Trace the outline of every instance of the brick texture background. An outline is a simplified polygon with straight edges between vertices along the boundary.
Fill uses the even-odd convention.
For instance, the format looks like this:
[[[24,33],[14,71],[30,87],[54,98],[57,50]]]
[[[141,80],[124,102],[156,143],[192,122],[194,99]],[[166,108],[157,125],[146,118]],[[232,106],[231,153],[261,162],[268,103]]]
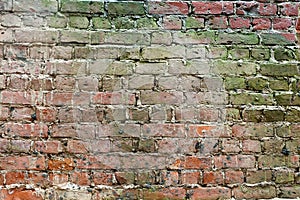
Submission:
[[[300,197],[300,178],[299,165],[300,143],[300,79],[299,64],[300,54],[297,37],[299,4],[297,0],[217,1],[122,1],[112,2],[57,0],[0,0],[0,200],[41,200],[158,199],[244,199],[293,198]]]

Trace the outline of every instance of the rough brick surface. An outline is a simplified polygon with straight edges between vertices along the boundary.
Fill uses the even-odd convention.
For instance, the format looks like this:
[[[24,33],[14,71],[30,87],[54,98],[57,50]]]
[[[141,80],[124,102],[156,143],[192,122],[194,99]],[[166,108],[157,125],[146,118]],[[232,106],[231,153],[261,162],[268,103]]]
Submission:
[[[0,0],[0,200],[40,200],[159,199],[249,199],[300,198],[300,124],[300,53],[298,45],[300,26],[298,0],[216,1],[192,0],[174,1],[127,1],[21,0]]]

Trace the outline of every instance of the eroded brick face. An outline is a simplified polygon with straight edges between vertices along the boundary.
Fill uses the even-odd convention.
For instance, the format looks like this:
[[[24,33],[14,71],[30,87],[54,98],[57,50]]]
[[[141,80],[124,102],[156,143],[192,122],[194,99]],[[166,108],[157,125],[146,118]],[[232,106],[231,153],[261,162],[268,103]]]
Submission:
[[[300,197],[299,159],[300,147],[300,85],[299,52],[297,34],[300,29],[298,17],[299,2],[295,0],[221,1],[120,1],[24,0],[0,0],[0,190],[0,200],[74,200],[127,199],[243,199],[294,198]]]

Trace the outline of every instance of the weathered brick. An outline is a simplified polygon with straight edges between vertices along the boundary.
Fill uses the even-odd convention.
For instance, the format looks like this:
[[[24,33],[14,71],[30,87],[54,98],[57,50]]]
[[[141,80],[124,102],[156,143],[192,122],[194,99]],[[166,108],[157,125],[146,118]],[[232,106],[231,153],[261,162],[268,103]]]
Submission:
[[[248,62],[242,62],[242,63],[234,61],[225,61],[219,60],[212,63],[212,71],[217,74],[228,75],[251,75],[256,73],[257,64]]]
[[[63,12],[82,13],[104,13],[104,3],[102,2],[83,1],[77,1],[67,0],[63,0],[65,1],[61,1],[60,10]]]
[[[262,39],[261,43],[264,45],[293,45],[294,43],[293,41],[281,34],[277,33],[264,33],[262,34],[261,35],[261,41]]]
[[[57,12],[58,10],[58,5],[57,1],[53,0],[38,1],[38,0],[31,1],[29,2],[25,0],[15,0],[14,2],[13,9],[14,11],[31,12],[38,13]]]
[[[175,16],[167,16],[163,18],[163,28],[167,30],[180,30],[182,27],[182,21],[179,17]]]
[[[172,46],[168,47],[147,47],[142,49],[142,58],[146,60],[155,60],[164,59],[179,58],[183,58],[185,54],[185,48],[181,46]]]
[[[259,40],[257,35],[252,33],[245,34],[237,33],[230,33],[220,32],[217,37],[216,39],[216,43],[219,44],[246,44],[244,45],[250,44],[248,45],[254,44],[252,45],[258,44]]]
[[[58,31],[50,30],[16,30],[15,33],[15,38],[16,42],[33,43],[57,43],[58,41]]]
[[[109,16],[110,15],[141,15],[145,14],[145,12],[144,5],[140,2],[125,2],[127,3],[121,2],[109,2],[107,6]]]
[[[277,64],[270,63],[266,64],[262,64],[260,67],[261,69],[261,73],[264,75],[271,76],[292,76],[297,75],[299,74],[299,70],[297,65],[291,64]]]
[[[198,187],[200,188],[191,189],[186,192],[189,194],[190,194],[192,200],[208,200],[224,198],[227,199],[231,197],[231,191],[229,188],[223,187]]]
[[[134,45],[132,44],[141,45],[149,45],[150,43],[150,37],[148,34],[134,33],[129,33],[124,32],[120,33],[109,33],[105,35],[105,37],[104,42],[110,44],[129,45]]]
[[[89,21],[87,17],[74,16],[70,16],[69,19],[69,26],[75,28],[84,29],[88,28],[89,24]]]
[[[182,32],[177,32],[173,33],[173,42],[179,44],[201,44],[214,43],[216,35],[215,37],[215,34],[217,34],[213,31],[198,31],[190,30],[184,33]]]
[[[170,14],[188,14],[189,12],[189,8],[187,3],[185,2],[177,2],[173,1],[175,2],[149,2],[148,7],[149,13],[152,14],[165,14],[163,15]]]
[[[273,186],[250,186],[242,185],[235,188],[234,188],[232,192],[234,197],[239,199],[248,198],[253,198],[257,199],[264,198],[272,198],[276,197],[276,188]]]

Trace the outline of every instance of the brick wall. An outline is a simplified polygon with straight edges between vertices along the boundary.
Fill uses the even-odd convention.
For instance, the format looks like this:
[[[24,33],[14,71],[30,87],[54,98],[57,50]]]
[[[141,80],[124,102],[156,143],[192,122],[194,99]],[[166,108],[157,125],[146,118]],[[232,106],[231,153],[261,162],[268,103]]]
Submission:
[[[300,179],[299,164],[300,142],[300,81],[299,64],[300,52],[297,44],[298,14],[299,3],[295,0],[219,1],[144,1],[114,2],[55,0],[0,0],[0,114],[0,200],[40,200],[157,199],[226,199],[295,198],[300,196]]]

